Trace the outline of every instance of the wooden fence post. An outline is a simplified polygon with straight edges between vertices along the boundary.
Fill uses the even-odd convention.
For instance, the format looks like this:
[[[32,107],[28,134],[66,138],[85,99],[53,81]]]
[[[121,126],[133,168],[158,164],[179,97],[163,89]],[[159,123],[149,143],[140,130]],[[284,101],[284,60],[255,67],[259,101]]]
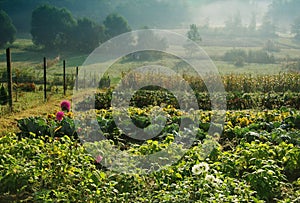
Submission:
[[[66,94],[66,72],[65,68],[66,68],[65,64],[65,60],[63,60],[63,92],[65,96]]]
[[[46,87],[47,89],[47,83],[46,85],[47,81],[46,76],[46,72],[47,64],[46,57],[44,57],[44,99],[45,103],[47,100],[47,91]]]
[[[76,77],[75,86],[77,92],[78,90],[78,86],[79,78],[78,80],[79,69],[77,65],[76,70]]]
[[[13,111],[12,94],[12,83],[13,85],[12,78],[12,74],[11,57],[10,48],[7,48],[6,50],[7,66],[7,74],[8,90],[8,97],[9,109],[11,113]]]

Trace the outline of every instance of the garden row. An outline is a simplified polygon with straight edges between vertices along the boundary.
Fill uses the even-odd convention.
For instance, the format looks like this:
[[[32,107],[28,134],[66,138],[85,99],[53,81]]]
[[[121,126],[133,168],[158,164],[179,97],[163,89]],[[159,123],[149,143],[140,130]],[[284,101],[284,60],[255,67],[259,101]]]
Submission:
[[[173,93],[165,90],[140,90],[134,93],[132,97],[130,97],[130,93],[114,94],[109,89],[108,91],[95,94],[95,97],[88,97],[76,105],[77,110],[92,109],[94,108],[99,109],[109,109],[111,106],[111,102],[113,95],[118,102],[118,106],[127,106],[126,99],[124,98],[131,98],[130,102],[130,106],[140,107],[141,108],[145,106],[159,106],[170,105],[178,109],[185,107],[181,106],[180,108],[177,98],[178,98],[182,106],[189,102],[194,102],[198,103],[198,106],[194,106],[195,109],[211,110],[211,103],[213,103],[220,106],[214,108],[226,108],[231,110],[254,109],[273,109],[285,107],[300,109],[300,93],[291,92],[279,93],[274,92],[272,93],[263,93],[259,92],[253,93],[229,92],[225,93],[216,93],[215,95],[211,95],[205,92],[201,93],[196,93],[195,95],[191,95],[186,92],[176,92],[177,99]],[[194,101],[196,96],[196,101]]]
[[[135,87],[137,83],[140,87],[144,87],[150,84],[153,84],[153,80],[160,81],[161,87],[171,90],[179,90],[188,88],[190,87],[186,87],[186,83],[196,92],[207,92],[208,86],[212,91],[220,85],[217,84],[223,85],[226,92],[242,92],[246,93],[261,92],[267,93],[268,92],[283,92],[287,91],[296,92],[300,92],[299,86],[300,84],[300,74],[296,72],[290,73],[286,73],[284,72],[272,75],[263,75],[241,74],[230,74],[218,75],[212,73],[210,74],[203,74],[200,78],[193,69],[188,69],[184,71],[191,74],[183,74],[183,76],[174,76],[170,77],[157,73],[129,73],[126,77],[122,78],[122,88],[129,89]]]

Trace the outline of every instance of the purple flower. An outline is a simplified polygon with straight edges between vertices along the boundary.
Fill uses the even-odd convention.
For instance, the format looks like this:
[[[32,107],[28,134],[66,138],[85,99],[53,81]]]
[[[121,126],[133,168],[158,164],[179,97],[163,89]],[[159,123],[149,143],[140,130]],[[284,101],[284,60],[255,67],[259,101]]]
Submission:
[[[64,116],[64,112],[63,111],[59,111],[58,113],[57,111],[56,118],[58,121],[62,121],[62,120]]]
[[[62,101],[60,105],[62,110],[62,111],[66,111],[69,112],[70,111],[71,103],[67,100],[63,100],[65,101]]]
[[[103,157],[100,155],[97,156],[95,161],[97,162],[95,163],[100,163],[102,161]]]

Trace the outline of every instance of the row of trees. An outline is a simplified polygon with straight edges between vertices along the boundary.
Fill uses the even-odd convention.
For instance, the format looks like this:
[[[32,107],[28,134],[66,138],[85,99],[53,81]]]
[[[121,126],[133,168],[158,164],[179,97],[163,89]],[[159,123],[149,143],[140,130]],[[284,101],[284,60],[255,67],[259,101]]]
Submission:
[[[203,34],[214,35],[218,35],[234,37],[243,36],[254,37],[258,37],[271,38],[277,36],[277,31],[281,32],[280,31],[278,26],[274,24],[270,16],[265,15],[260,25],[257,24],[256,14],[252,14],[252,16],[248,25],[243,24],[241,16],[239,12],[237,12],[236,15],[230,17],[226,19],[224,23],[225,27],[211,27],[209,23],[209,17],[205,20],[204,24],[198,27],[199,32]],[[300,16],[296,18],[292,21],[293,22],[288,24],[290,28],[290,33],[294,34],[294,39],[300,41]]]
[[[261,25],[258,25],[256,17],[257,16],[253,13],[251,18],[247,25],[242,20],[242,18],[240,12],[237,12],[236,14],[227,18],[224,22],[224,27],[214,27],[210,26],[209,18],[206,19],[203,25],[199,26],[199,29],[201,33],[205,34],[214,35],[218,35],[234,37],[240,36],[259,37],[267,37],[265,38],[275,37],[276,35],[277,28],[274,23],[272,23],[271,19],[266,16],[263,19]]]
[[[148,1],[142,0],[71,0],[0,0],[0,7],[7,12],[14,22],[17,30],[23,33],[29,32],[31,27],[30,24],[32,11],[38,6],[42,4],[50,4],[57,7],[62,7],[71,11],[73,15],[79,18],[86,17],[100,24],[103,22],[107,15],[111,13],[117,13],[125,17],[133,28],[139,28],[145,25],[149,25],[151,27],[157,27],[165,29],[173,27],[177,27],[182,24],[188,22],[192,14],[188,9],[193,1],[185,1],[163,0],[164,1],[152,0]]]
[[[93,21],[87,18],[81,18],[77,20],[72,16],[71,12],[66,9],[47,5],[38,6],[32,13],[31,24],[31,33],[34,44],[41,46],[47,49],[66,50],[76,50],[80,52],[89,52],[100,45],[99,44],[115,36],[131,30],[126,19],[118,14],[111,14],[106,17],[102,25],[100,25]],[[0,47],[2,47],[8,43],[13,43],[16,38],[16,33],[17,31],[11,19],[4,10],[0,10]]]
[[[71,12],[63,8],[59,8],[48,5],[42,5],[35,9],[32,14],[31,29],[31,34],[33,38],[33,42],[37,45],[43,46],[48,49],[68,49],[77,50],[81,52],[88,52],[99,46],[99,44],[110,38],[131,30],[126,20],[121,16],[117,14],[111,14],[107,16],[102,26],[87,18],[83,18],[77,20],[72,16]]]

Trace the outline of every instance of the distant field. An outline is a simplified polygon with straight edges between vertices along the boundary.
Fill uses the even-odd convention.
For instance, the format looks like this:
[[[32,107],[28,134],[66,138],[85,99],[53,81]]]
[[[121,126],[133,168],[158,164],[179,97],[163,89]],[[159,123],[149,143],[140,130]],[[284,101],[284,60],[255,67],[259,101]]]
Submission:
[[[202,41],[199,45],[212,59],[221,74],[234,73],[272,74],[284,71],[282,68],[284,61],[288,58],[294,59],[300,57],[300,44],[295,43],[291,38],[278,38],[274,39],[281,51],[273,53],[277,62],[276,64],[245,64],[244,67],[236,67],[230,63],[222,61],[222,57],[225,52],[234,48],[246,50],[259,50],[263,48],[263,46],[267,39],[258,39],[254,38],[246,39],[239,38],[235,39],[224,39],[220,37],[208,37],[204,36]],[[47,57],[48,63],[48,77],[52,78],[54,74],[62,74],[62,61],[66,59],[67,74],[75,74],[75,67],[78,66],[80,67],[88,56],[88,54],[69,53],[56,51],[44,51],[37,48],[28,37],[27,35],[21,35],[14,43],[11,47],[13,66],[14,70],[18,69],[34,75],[38,78],[42,78],[43,68],[43,57]],[[121,71],[125,72],[134,67],[138,67],[151,64],[157,64],[173,68],[178,71],[180,60],[173,58],[165,58],[158,61],[128,61],[114,64],[110,69],[110,73],[114,75],[115,79],[121,77]],[[0,72],[3,73],[6,69],[5,49],[0,49]],[[182,70],[183,73],[186,70]]]

